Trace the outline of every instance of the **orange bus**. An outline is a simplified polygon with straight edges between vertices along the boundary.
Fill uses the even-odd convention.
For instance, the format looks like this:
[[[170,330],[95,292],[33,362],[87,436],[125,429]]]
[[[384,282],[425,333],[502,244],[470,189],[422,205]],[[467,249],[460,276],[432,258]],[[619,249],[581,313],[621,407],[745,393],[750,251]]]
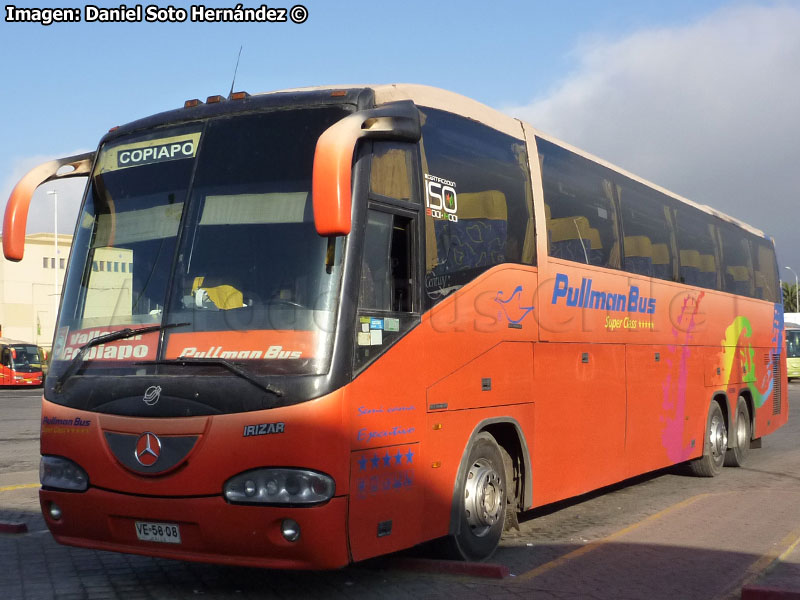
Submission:
[[[0,386],[41,386],[43,382],[43,375],[44,353],[42,349],[33,344],[6,338],[0,338]]]
[[[88,180],[70,257],[42,410],[40,504],[54,538],[63,544],[179,559],[278,568],[334,568],[438,538],[446,554],[468,560],[483,560],[495,551],[504,528],[516,526],[518,513],[676,463],[688,462],[698,475],[715,476],[725,464],[741,465],[751,447],[788,420],[783,317],[773,243],[760,232],[704,206],[689,202],[467,98],[423,85],[379,85],[216,96],[110,130],[94,153],[53,161],[30,171],[13,190],[5,216],[4,255],[21,260],[27,207],[34,187],[54,178],[86,174]]]

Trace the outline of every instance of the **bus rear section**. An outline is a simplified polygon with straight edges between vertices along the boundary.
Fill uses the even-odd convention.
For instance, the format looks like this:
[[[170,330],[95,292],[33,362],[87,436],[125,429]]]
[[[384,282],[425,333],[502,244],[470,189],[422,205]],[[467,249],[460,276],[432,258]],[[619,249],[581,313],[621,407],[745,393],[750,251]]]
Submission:
[[[11,340],[0,340],[0,386],[41,386],[43,382],[43,366],[45,361],[43,350],[35,345]]]
[[[788,380],[800,378],[800,326],[793,323],[786,323],[786,361]]]

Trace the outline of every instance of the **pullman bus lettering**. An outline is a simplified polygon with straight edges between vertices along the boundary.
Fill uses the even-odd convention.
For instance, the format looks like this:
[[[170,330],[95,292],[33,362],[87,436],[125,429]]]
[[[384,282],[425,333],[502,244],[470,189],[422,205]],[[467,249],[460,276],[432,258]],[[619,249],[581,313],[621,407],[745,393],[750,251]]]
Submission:
[[[639,286],[631,285],[627,294],[592,290],[593,280],[586,277],[582,278],[580,287],[569,287],[569,276],[559,273],[556,277],[551,303],[555,306],[562,297],[566,306],[596,310],[625,312],[636,312],[644,314],[654,314],[656,310],[656,299],[640,296]]]

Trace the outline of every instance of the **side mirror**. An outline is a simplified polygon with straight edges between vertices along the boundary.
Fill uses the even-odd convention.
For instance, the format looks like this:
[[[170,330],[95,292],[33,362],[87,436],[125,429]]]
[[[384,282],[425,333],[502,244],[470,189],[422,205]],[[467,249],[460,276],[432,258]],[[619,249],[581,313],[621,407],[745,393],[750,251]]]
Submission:
[[[58,179],[89,175],[95,153],[93,152],[59,159],[40,164],[28,172],[17,184],[12,191],[7,204],[4,218],[2,239],[4,255],[8,259],[14,261],[22,260],[24,252],[25,234],[30,202],[33,194],[37,187],[46,182]],[[71,166],[72,170],[59,175],[58,171],[66,166]]]
[[[387,104],[375,109],[360,111],[347,116],[324,131],[317,142],[313,164],[312,193],[313,210],[316,229],[320,236],[334,236],[347,235],[351,229],[351,181],[353,157],[358,140],[362,138],[416,142],[422,137],[419,113],[413,101],[405,100]]]

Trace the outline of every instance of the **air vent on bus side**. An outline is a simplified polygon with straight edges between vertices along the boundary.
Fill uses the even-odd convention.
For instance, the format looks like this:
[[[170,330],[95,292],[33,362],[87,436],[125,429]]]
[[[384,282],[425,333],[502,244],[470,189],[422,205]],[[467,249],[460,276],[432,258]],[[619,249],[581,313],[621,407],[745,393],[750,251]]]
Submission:
[[[773,371],[773,415],[778,415],[781,411],[781,396],[782,388],[781,371],[780,367],[781,363],[781,354],[775,354],[774,356],[772,369]]]

